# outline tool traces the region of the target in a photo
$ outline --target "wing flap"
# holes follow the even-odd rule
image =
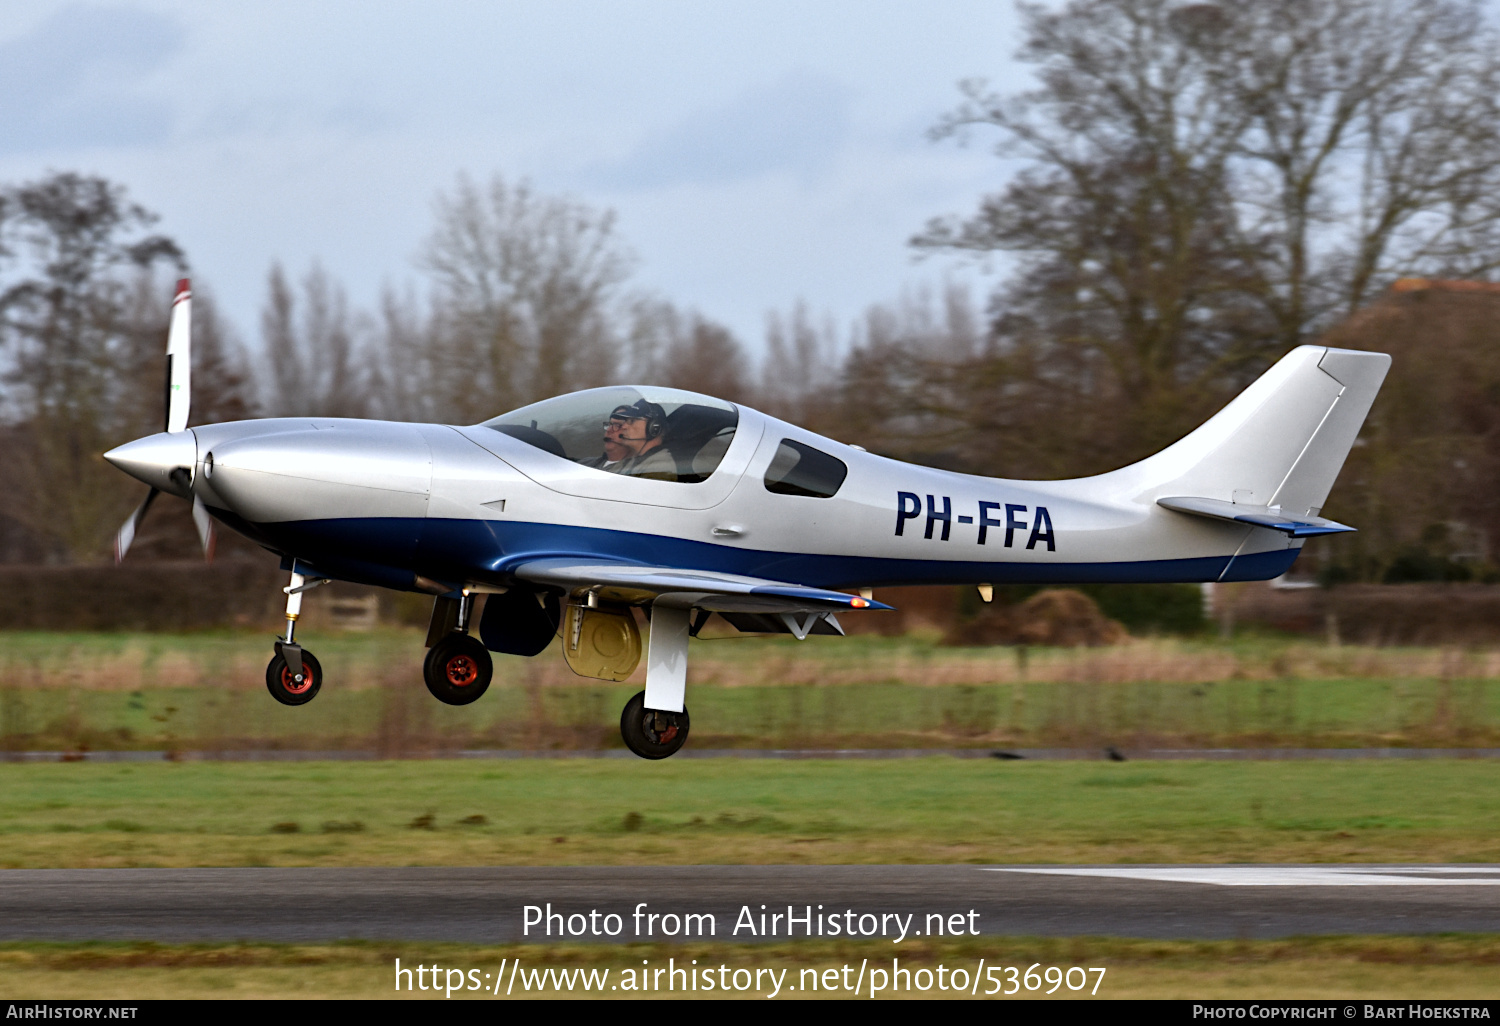
[[[654,594],[667,605],[698,608],[717,612],[756,613],[836,612],[852,609],[891,609],[887,605],[856,595],[759,578],[702,570],[652,566],[597,559],[563,558],[540,558],[517,565],[511,572],[521,580],[573,590],[606,587]]]
[[[1307,515],[1291,516],[1277,507],[1257,506],[1196,497],[1168,497],[1158,499],[1157,504],[1169,510],[1230,522],[1235,522],[1279,531],[1293,538],[1302,538],[1337,533],[1352,532],[1358,529],[1328,519]]]

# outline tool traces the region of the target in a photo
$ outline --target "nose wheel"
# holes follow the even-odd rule
[[[681,712],[668,712],[646,709],[644,690],[632,698],[625,706],[621,718],[621,733],[626,746],[635,754],[646,759],[657,760],[669,757],[681,748],[687,738],[689,730],[689,716],[685,706]]]
[[[478,640],[467,634],[454,632],[448,635],[431,648],[424,663],[424,680],[428,689],[434,697],[449,705],[466,705],[481,697],[492,681],[493,667],[489,653]]]
[[[271,695],[280,703],[291,706],[297,706],[308,703],[317,695],[323,680],[321,666],[312,653],[304,649],[300,651],[300,666],[290,667],[278,645],[278,650],[266,668],[266,684]]]

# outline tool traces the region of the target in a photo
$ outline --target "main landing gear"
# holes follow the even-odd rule
[[[424,681],[431,694],[444,703],[456,706],[470,704],[482,696],[491,682],[493,671],[492,658],[483,644],[468,633],[474,600],[472,595],[464,593],[459,600],[439,598],[435,604],[433,629],[429,634],[437,636],[425,660],[423,669]],[[452,630],[442,631],[441,627],[448,615],[453,615]]]
[[[685,704],[681,712],[668,712],[646,709],[646,692],[642,691],[629,700],[622,712],[620,726],[622,737],[627,747],[635,754],[646,759],[657,760],[669,757],[681,748],[687,739],[689,730],[689,717]]]
[[[647,675],[646,690],[635,695],[625,706],[621,716],[621,735],[627,747],[637,756],[651,760],[667,758],[679,750],[687,740],[690,724],[688,712],[684,701],[689,637],[693,632],[689,610],[669,607],[657,602],[649,609],[650,631],[647,655]]]
[[[275,654],[266,668],[266,682],[269,693],[280,703],[291,706],[299,706],[309,702],[317,695],[323,681],[321,666],[315,657],[295,642],[295,624],[300,615],[302,593],[329,581],[325,578],[315,578],[311,581],[294,571],[291,575],[291,582],[287,588],[286,627],[285,636],[275,643]]]
[[[689,736],[690,718],[684,702],[688,640],[692,631],[688,610],[656,605],[650,612],[651,627],[646,689],[626,703],[620,721],[621,736],[631,752],[646,760],[663,760],[681,749]],[[474,604],[473,595],[441,596],[435,600],[422,676],[432,696],[448,705],[465,706],[479,699],[489,687],[493,673],[492,658],[484,643],[469,634]],[[267,689],[283,705],[298,706],[310,702],[321,688],[324,674],[318,660],[295,641],[295,627],[300,616],[302,592],[329,582],[327,578],[308,578],[293,569],[287,595],[285,635],[275,642],[275,654],[266,668]],[[602,613],[592,632],[585,632],[582,609],[571,610],[573,645],[581,652],[584,633],[591,639],[589,651],[568,660],[579,673],[617,680],[630,673],[640,655],[639,637],[630,645],[634,622],[622,633],[610,634],[603,629],[625,618]],[[619,642],[617,653],[604,644],[610,639]]]

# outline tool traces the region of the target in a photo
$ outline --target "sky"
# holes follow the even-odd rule
[[[103,175],[162,218],[157,228],[177,240],[242,337],[256,343],[267,272],[275,260],[298,276],[316,261],[346,286],[355,305],[373,309],[383,286],[422,285],[418,260],[436,199],[465,174],[482,183],[495,174],[617,213],[619,231],[637,258],[631,284],[726,324],[754,347],[764,335],[767,314],[800,301],[846,325],[867,306],[952,279],[985,289],[989,271],[953,257],[916,258],[906,241],[932,216],[967,212],[1007,178],[987,139],[933,142],[927,130],[959,101],[958,81],[976,76],[1007,92],[1026,86],[1028,71],[1012,59],[1020,40],[1010,0],[504,0],[414,3],[139,0],[131,4],[30,2],[0,5],[0,183],[20,183],[59,169]]]

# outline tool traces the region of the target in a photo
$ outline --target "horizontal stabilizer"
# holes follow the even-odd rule
[[[534,583],[562,587],[569,590],[603,588],[654,595],[666,605],[698,608],[720,612],[779,613],[837,612],[852,609],[891,609],[882,603],[847,593],[758,578],[696,569],[679,569],[611,561],[604,558],[553,557],[536,559],[516,566],[512,572],[517,578]]]
[[[1328,519],[1308,515],[1288,516],[1278,507],[1256,506],[1205,498],[1187,497],[1169,497],[1157,499],[1158,505],[1174,511],[1220,520],[1267,528],[1284,533],[1293,538],[1303,538],[1336,533],[1352,532],[1358,529]]]

